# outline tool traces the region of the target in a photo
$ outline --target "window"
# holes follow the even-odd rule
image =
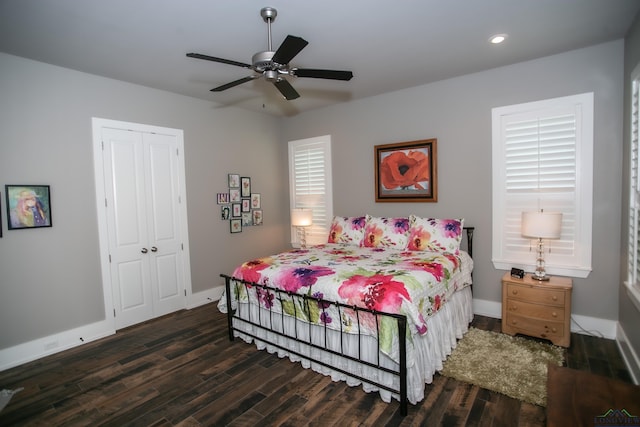
[[[628,271],[627,286],[634,302],[640,310],[640,188],[639,157],[639,139],[640,127],[639,123],[640,115],[640,64],[632,72],[631,92],[630,143],[630,170],[629,177],[630,181],[629,212],[628,225],[629,223],[628,238]]]
[[[328,135],[319,137],[293,141],[289,141],[289,170],[290,204],[291,208],[311,208],[313,212],[313,224],[306,229],[306,240],[309,245],[326,243],[329,229],[333,217],[332,198],[331,163],[331,137]],[[299,246],[299,240],[296,229],[292,227],[292,246]]]
[[[561,236],[558,240],[545,241],[545,256],[546,270],[551,273],[577,277],[587,277],[591,270],[591,261],[593,162],[593,93],[577,95],[492,109],[493,157],[493,241],[492,260],[496,268],[506,270],[516,265],[529,270],[534,270],[536,243],[521,236],[521,213],[527,211],[559,212],[563,213]]]

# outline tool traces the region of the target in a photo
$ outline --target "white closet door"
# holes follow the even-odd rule
[[[155,317],[170,313],[185,307],[184,275],[179,222],[179,196],[178,147],[176,137],[171,135],[151,134],[145,133],[143,139],[145,149],[147,194],[146,198],[148,217],[149,254],[154,311]]]
[[[107,222],[109,240],[110,272],[117,329],[147,320],[153,317],[153,306],[150,273],[150,260],[148,242],[147,210],[144,159],[143,134],[131,131],[105,128],[102,133],[103,145],[103,161],[105,177],[105,183]]]

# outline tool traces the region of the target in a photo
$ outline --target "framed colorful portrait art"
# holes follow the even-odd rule
[[[6,202],[8,229],[26,229],[46,227],[52,227],[50,188],[48,185],[5,185],[6,197]]]
[[[437,138],[381,145],[374,146],[375,172],[375,202],[437,202]]]

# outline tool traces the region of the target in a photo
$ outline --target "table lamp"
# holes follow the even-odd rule
[[[521,234],[525,237],[537,239],[538,241],[536,268],[535,272],[532,274],[532,278],[541,281],[545,281],[550,280],[545,271],[544,252],[544,246],[543,239],[560,239],[561,233],[562,213],[549,213],[541,211],[539,212],[523,212],[522,217]]]
[[[300,236],[301,248],[306,249],[306,227],[312,226],[312,216],[313,212],[312,209],[302,208],[295,208],[291,210],[291,222],[292,226],[296,227]]]

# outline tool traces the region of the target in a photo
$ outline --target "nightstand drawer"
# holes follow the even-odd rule
[[[563,306],[565,305],[565,292],[561,290],[551,289],[543,289],[544,285],[534,288],[512,284],[507,284],[507,298],[520,299],[535,303],[542,303]]]
[[[509,328],[522,331],[528,335],[549,339],[557,338],[565,336],[564,326],[562,322],[551,322],[547,320],[529,318],[516,315],[509,313],[506,318],[506,323]]]
[[[524,316],[561,322],[564,321],[565,315],[564,307],[558,306],[551,306],[529,303],[509,298],[506,302],[508,312],[512,314]]]

